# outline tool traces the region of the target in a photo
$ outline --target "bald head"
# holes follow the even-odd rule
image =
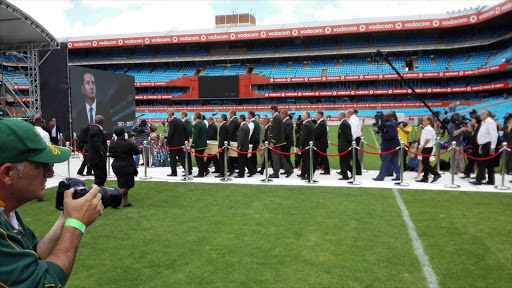
[[[340,111],[338,114],[338,118],[340,122],[341,121],[346,117],[346,113],[344,111]]]
[[[354,110],[352,109],[348,109],[346,113],[346,116],[349,117],[350,117],[355,114]]]
[[[100,115],[96,115],[95,118],[95,124],[97,124],[101,126],[105,125],[104,124],[104,117]]]
[[[394,113],[391,111],[389,111],[385,113],[383,118],[384,120],[384,121],[388,122],[392,120],[394,117]]]

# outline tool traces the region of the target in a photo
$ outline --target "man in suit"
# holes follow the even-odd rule
[[[201,112],[195,112],[193,118],[195,122],[192,143],[191,147],[194,151],[196,153],[195,157],[198,169],[198,173],[195,177],[201,178],[207,176],[209,172],[206,167],[204,158],[198,155],[204,155],[207,145],[207,127],[204,121],[201,120],[202,116]]]
[[[225,156],[224,143],[227,142],[228,147],[230,144],[230,134],[229,127],[227,121],[227,115],[225,114],[221,114],[219,120],[221,124],[219,131],[219,136],[218,147],[219,149],[223,149],[219,154],[219,168],[220,172],[218,176],[215,177],[217,178],[224,178],[225,162],[224,158]]]
[[[293,174],[293,168],[288,163],[285,159],[283,155],[277,152],[277,151],[281,152],[283,147],[287,143],[285,142],[284,133],[283,120],[280,115],[278,111],[278,107],[274,105],[270,109],[273,116],[271,123],[270,130],[270,147],[275,150],[271,150],[273,167],[273,174],[268,177],[271,178],[279,178],[279,173],[282,168],[286,173],[286,178]]]
[[[289,116],[289,114],[287,110],[282,110],[281,112],[281,116],[283,120],[284,133],[285,143],[287,144],[283,145],[282,151],[285,152],[290,153],[290,151],[293,146],[293,124]],[[290,155],[283,155],[285,159],[292,168],[293,166],[290,159]],[[282,173],[280,174],[284,174],[286,173]]]
[[[111,110],[108,103],[102,101],[96,97],[96,89],[94,75],[89,71],[87,70],[82,73],[81,91],[85,101],[76,101],[76,107],[73,103],[73,118],[72,116],[74,131],[79,133],[78,129],[85,126],[94,124],[96,114],[97,115],[101,115],[107,118],[103,127],[109,123]]]
[[[247,122],[245,121],[246,119],[245,115],[240,115],[239,119],[240,127],[237,133],[237,150],[241,152],[249,152],[249,145],[250,129]],[[255,174],[253,167],[251,162],[247,162],[248,154],[238,153],[238,175],[234,178],[244,178],[246,165],[249,172],[249,177]]]
[[[60,125],[57,124],[56,119],[57,118],[52,118],[50,122],[50,127],[52,127],[49,132],[50,138],[51,143],[55,145],[59,145],[59,136],[61,133]],[[62,143],[62,145],[65,145],[65,143]]]
[[[295,140],[294,145],[298,150],[299,148],[298,143],[300,142],[301,132],[302,120],[301,115],[299,115],[296,120],[295,136]],[[295,154],[295,168],[299,168],[301,161],[302,154]]]
[[[346,113],[352,130],[352,139],[356,142],[356,146],[359,147],[360,145],[361,138],[362,134],[362,130],[364,127],[353,109],[349,109]],[[361,165],[360,164],[358,151],[355,151],[355,162],[357,163],[352,163],[352,165],[356,165],[356,175],[362,175]]]
[[[95,184],[98,186],[104,186],[105,182],[107,178],[107,169],[106,165],[107,161],[107,152],[108,154],[107,142],[103,128],[105,122],[103,116],[97,114],[95,118],[95,123],[90,129],[88,136],[88,164],[91,166],[94,173]]]
[[[253,144],[251,151],[255,151],[259,149],[260,141],[260,125],[256,118],[255,113],[254,111],[249,111],[247,117],[249,121],[248,126],[250,130],[249,144]],[[251,162],[251,166],[253,170],[254,171],[249,171],[251,175],[248,176],[250,177],[256,173],[258,164],[257,159],[257,153],[252,153],[251,157],[248,158],[248,161]]]
[[[78,147],[77,145],[78,150],[84,153],[83,156],[83,160],[80,167],[77,172],[78,175],[82,176],[89,175],[93,175],[92,172],[92,167],[87,163],[88,141],[88,134],[90,129],[92,125],[89,125],[82,128],[81,127],[80,133],[78,137]],[[87,166],[86,174],[83,174],[86,168]]]
[[[302,113],[302,120],[300,140],[297,147],[301,150],[305,149],[309,147],[309,143],[314,140],[314,130],[315,126],[313,124],[310,119],[310,113],[306,111]],[[311,161],[309,149],[301,153],[302,162],[302,166],[301,173],[297,176],[304,180],[310,180],[310,173],[311,169],[310,161]]]
[[[193,135],[193,126],[191,121],[188,117],[188,112],[186,111],[182,111],[181,114],[181,119],[185,128],[186,132],[185,137],[185,141],[188,141],[188,145],[190,149],[191,142],[190,139]],[[189,171],[188,174],[191,175],[192,173],[192,160],[191,153],[188,153],[187,159],[184,160],[188,161],[188,167]],[[182,169],[185,169],[184,165]]]
[[[207,140],[216,141],[217,141],[218,132],[218,128],[214,120],[214,116],[209,116],[207,119],[208,124],[207,129]],[[213,173],[220,173],[219,166],[219,160],[217,155],[210,157],[206,158],[205,164],[206,169],[210,169],[209,168],[210,165],[213,161],[214,169]]]
[[[262,124],[264,128],[263,131],[262,144],[263,144],[270,141],[269,137],[270,129],[270,120],[265,114],[262,118]],[[260,173],[262,176],[264,172],[266,167],[265,166],[265,158],[264,160],[265,151],[263,150],[260,152],[262,153],[261,158],[262,160],[261,169],[257,172]],[[270,156],[268,160],[270,164],[271,162],[271,158]]]
[[[338,131],[338,153],[344,152],[352,146],[352,132],[350,124],[346,118],[346,112],[340,111],[338,115],[338,120],[339,118],[340,123]],[[340,175],[343,177],[338,180],[349,180],[348,171],[351,171],[352,169],[350,162],[351,154],[350,152],[339,157],[340,169]]]
[[[167,147],[172,148],[178,147],[182,147],[185,141],[186,129],[183,123],[180,119],[175,116],[175,111],[169,108],[167,112],[169,119],[167,141]],[[170,162],[171,174],[166,175],[168,176],[177,177],[177,159],[184,167],[184,153],[183,149],[173,149],[169,151]]]
[[[317,123],[314,130],[314,144],[318,151],[325,153],[327,153],[328,145],[328,128],[326,123],[324,117],[323,111],[316,111],[316,117]],[[319,153],[314,153],[314,157],[316,158],[316,162],[315,166],[323,166],[324,171],[320,174],[326,175],[330,175],[330,167],[328,157]]]
[[[237,133],[240,126],[239,120],[236,116],[236,111],[232,109],[229,113],[230,118],[229,125],[230,137],[230,141],[235,142],[237,141]],[[235,168],[234,168],[237,163],[238,162],[237,157],[229,157],[228,161],[229,167],[229,172],[230,172],[229,176],[232,176],[235,172]]]

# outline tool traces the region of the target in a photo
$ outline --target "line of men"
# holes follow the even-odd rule
[[[263,160],[259,172],[257,152],[252,154],[249,158],[248,152],[254,152],[267,141],[270,148],[270,155],[269,160],[273,171],[268,178],[279,178],[281,174],[288,178],[294,173],[294,167],[290,158],[290,153],[294,145],[299,151],[308,148],[311,141],[319,152],[327,153],[329,143],[328,138],[328,127],[322,111],[317,111],[313,120],[309,112],[304,112],[297,120],[294,141],[293,116],[286,110],[279,111],[278,106],[270,106],[272,119],[266,116],[260,117],[250,110],[246,115],[237,116],[235,110],[229,111],[229,120],[226,114],[219,115],[219,128],[211,115],[207,120],[199,111],[194,113],[193,118],[194,124],[187,117],[188,113],[183,111],[180,118],[176,117],[176,112],[170,108],[167,112],[169,117],[168,122],[167,147],[172,148],[182,147],[188,139],[192,138],[190,148],[194,150],[199,173],[193,177],[206,177],[210,172],[209,168],[212,162],[218,177],[233,176],[238,168],[238,172],[235,178],[244,178],[247,170],[247,177],[251,177],[257,173],[263,174],[265,162]],[[340,132],[343,124],[343,130],[339,136],[338,149],[340,153],[348,149],[354,140],[358,146],[361,140],[362,132],[362,124],[357,115],[356,111],[350,109],[341,114]],[[228,157],[227,167],[224,167],[224,149],[216,156],[204,158],[208,140],[218,141],[218,149],[223,148],[226,142],[231,148],[233,142],[237,142],[238,157]],[[188,175],[192,174],[192,164],[191,159],[185,159],[183,149],[170,149],[169,153],[171,172],[168,176],[177,178],[177,163],[180,162],[183,167],[187,166],[189,170]],[[301,166],[301,172],[297,176],[303,180],[309,180],[311,172],[309,150],[296,155],[296,167]],[[329,175],[330,171],[328,156],[313,152],[313,174],[320,167],[324,171],[320,174]],[[340,180],[349,180],[347,171],[352,171],[352,153],[348,153],[340,157],[341,176]],[[361,168],[359,157],[356,152],[355,158],[356,174],[361,176]],[[224,175],[225,169],[229,175]]]

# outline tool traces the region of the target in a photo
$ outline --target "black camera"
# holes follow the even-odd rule
[[[64,191],[74,188],[73,199],[78,199],[86,195],[92,188],[86,188],[85,184],[82,180],[74,178],[67,178],[59,182],[56,197],[56,209],[63,211]],[[104,208],[111,207],[115,208],[119,207],[122,201],[122,196],[119,187],[108,188],[102,186],[98,188],[101,195],[101,200]]]

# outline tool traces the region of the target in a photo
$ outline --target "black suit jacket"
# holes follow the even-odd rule
[[[352,146],[352,137],[351,126],[347,119],[343,119],[340,124],[339,126],[338,133],[338,153],[342,153],[348,149]]]
[[[86,126],[82,128],[81,127],[80,132],[78,138],[78,143],[77,147],[79,150],[80,151],[87,152],[88,146],[87,148],[88,140],[89,126]],[[86,148],[85,150],[83,149]]]
[[[211,122],[208,126],[207,131],[207,140],[212,140],[216,141],[217,140],[218,128],[215,122]]]
[[[124,139],[118,139],[112,143],[109,148],[109,151],[114,159],[112,163],[112,167],[118,166],[119,167],[132,167],[136,170],[136,164],[133,157],[135,155],[140,155],[140,150],[136,144],[130,142]]]
[[[283,124],[284,128],[284,136],[286,144],[285,145],[286,147],[291,148],[293,145],[293,125],[292,121],[288,118],[286,119],[285,119]]]
[[[314,129],[314,144],[316,148],[325,149],[328,147],[328,143],[327,126],[325,120],[319,120],[317,124]]]
[[[237,150],[241,151],[246,152],[249,150],[249,139],[250,129],[247,123],[243,123],[238,130],[237,141]]]
[[[230,132],[229,127],[227,122],[223,122],[221,126],[220,125],[219,135],[218,148],[222,148],[224,147],[224,143],[226,140],[229,146],[230,144]]]
[[[88,155],[87,159],[89,165],[94,164],[101,161],[106,161],[107,149],[107,141],[104,132],[100,126],[95,123],[91,128],[88,134]]]
[[[286,141],[285,140],[284,132],[283,121],[279,113],[275,112],[277,113],[273,116],[271,123],[269,136],[270,140],[269,142],[274,144],[275,146],[279,146],[284,145]]]
[[[229,128],[230,136],[229,135],[230,140],[236,142],[237,140],[237,133],[240,126],[240,124],[238,119],[236,116],[230,120],[229,124]]]
[[[73,132],[78,133],[81,128],[89,125],[88,119],[89,119],[88,113],[85,102],[84,103],[83,98],[80,102],[80,109],[77,111],[73,111],[72,124]],[[98,98],[96,98],[97,103],[96,104],[96,114],[92,116],[94,122],[94,116],[99,115],[103,116],[105,120],[104,129],[108,128],[110,124],[111,120],[111,110],[108,103],[98,101]]]
[[[308,147],[309,146],[309,142],[314,140],[314,131],[315,127],[311,121],[307,120],[308,121],[303,122],[301,128],[301,132],[300,141],[298,145],[299,149],[303,149]]]
[[[186,128],[181,120],[182,119],[176,118],[178,117],[173,117],[171,121],[170,121],[168,125],[168,130],[167,141],[166,143],[168,147],[180,147],[184,145],[185,141],[185,135],[189,133],[186,130]]]

